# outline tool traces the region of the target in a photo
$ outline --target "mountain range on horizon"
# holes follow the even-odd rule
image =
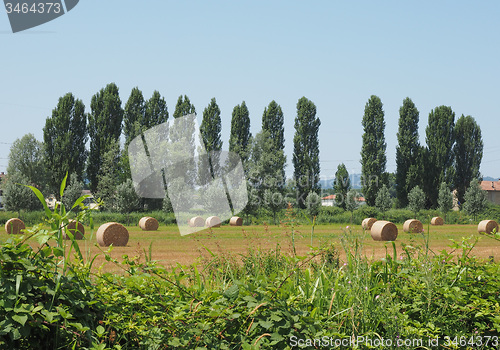
[[[362,188],[362,184],[361,179],[362,174],[350,174],[349,177],[351,181],[351,187],[354,189],[360,189]],[[320,187],[324,189],[328,189],[333,188],[334,179],[321,179],[320,182]],[[500,177],[483,176],[483,181],[500,181]]]

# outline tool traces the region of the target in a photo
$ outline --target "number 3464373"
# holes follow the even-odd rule
[[[57,14],[61,12],[61,3],[46,2],[42,2],[30,4],[26,3],[14,3],[7,2],[5,5],[8,14],[12,13],[23,14],[27,14],[29,13],[34,14],[53,13]]]

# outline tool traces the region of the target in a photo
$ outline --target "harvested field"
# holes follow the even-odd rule
[[[123,255],[127,254],[131,258],[136,256],[143,261],[151,246],[153,259],[166,266],[174,266],[178,263],[184,265],[195,262],[199,259],[210,255],[207,249],[216,254],[232,254],[238,258],[238,253],[243,253],[250,249],[275,249],[278,243],[282,252],[292,254],[292,247],[289,228],[261,225],[234,227],[224,224],[221,228],[204,230],[187,236],[180,236],[176,226],[160,226],[158,231],[151,232],[143,231],[138,226],[127,226],[130,236],[127,247],[114,247],[110,254],[113,258],[121,260]],[[477,233],[477,225],[445,225],[445,226],[430,226],[429,243],[429,248],[435,252],[443,250],[451,251],[451,239],[461,243],[462,238],[472,236],[480,239],[472,251],[472,255],[486,259],[493,255],[495,261],[500,261],[500,242]],[[318,246],[333,243],[338,249],[341,260],[345,258],[341,243],[341,237],[345,231],[348,234],[357,233],[361,235],[363,231],[360,225],[350,225],[346,231],[346,226],[336,225],[316,225],[314,233],[314,246]],[[87,233],[84,240],[78,242],[83,254],[89,249],[91,258],[96,254],[101,254],[95,259],[94,268],[98,267],[105,263],[104,271],[117,272],[121,269],[112,263],[106,262],[101,250],[105,251],[109,248],[99,248],[96,241],[95,230],[92,234],[89,227],[84,227]],[[385,256],[386,248],[392,253],[392,242],[377,242],[372,240],[369,232],[365,232],[363,243],[363,250],[367,257],[374,259],[379,259]],[[403,253],[401,243],[417,246],[425,246],[424,237],[420,234],[403,232],[403,224],[397,224],[399,234],[395,242],[398,255]],[[298,255],[306,255],[310,250],[310,226],[301,226],[295,229],[296,250]],[[0,231],[0,243],[10,238],[3,227]],[[36,246],[34,239],[30,244]]]

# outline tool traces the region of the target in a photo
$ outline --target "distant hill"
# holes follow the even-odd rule
[[[361,174],[350,174],[349,176],[351,183],[351,187],[354,189],[361,189]],[[327,179],[329,180],[322,179],[324,180],[320,180],[320,184],[321,188],[326,189],[333,188],[334,179]]]
[[[494,178],[493,177],[485,176],[484,178],[483,176],[483,181],[499,181],[499,178],[498,177]]]

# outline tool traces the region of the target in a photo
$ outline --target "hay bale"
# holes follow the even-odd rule
[[[387,221],[376,221],[371,228],[371,235],[373,240],[378,241],[395,241],[397,237],[398,233],[397,227],[394,223]]]
[[[110,246],[111,244],[114,246],[126,246],[129,239],[129,235],[128,231],[122,224],[114,222],[109,222],[111,223],[106,223],[100,226],[96,233],[97,242],[101,246]]]
[[[155,231],[158,229],[159,225],[158,221],[155,218],[151,217],[142,217],[139,222],[139,227],[144,231]]]
[[[499,226],[497,222],[493,220],[482,220],[478,225],[478,232],[480,233],[484,233],[491,234],[494,232],[499,232]]]
[[[84,238],[85,231],[84,226],[81,222],[78,222],[78,226],[77,227],[77,222],[74,220],[70,220],[67,226],[63,228],[62,232],[64,240],[65,239],[70,239],[70,238],[66,233],[67,230],[73,235],[76,240],[80,240]]]
[[[23,221],[17,218],[12,218],[7,221],[5,225],[5,229],[8,234],[18,234],[22,233],[21,230],[25,229],[25,225]]]
[[[241,217],[235,216],[230,219],[230,226],[242,226],[243,221]]]
[[[215,216],[211,216],[206,219],[205,226],[210,227],[220,227],[221,225],[221,220],[219,217]]]
[[[403,229],[404,232],[415,233],[419,233],[423,231],[423,225],[419,220],[413,219],[409,219],[404,222]]]
[[[372,218],[365,218],[362,222],[362,228],[366,230],[371,230],[372,226],[377,220],[378,219]]]
[[[431,225],[444,225],[444,220],[440,217],[433,217],[431,220]]]
[[[188,222],[189,227],[204,227],[205,223],[204,219],[202,217],[198,216],[191,218]]]

